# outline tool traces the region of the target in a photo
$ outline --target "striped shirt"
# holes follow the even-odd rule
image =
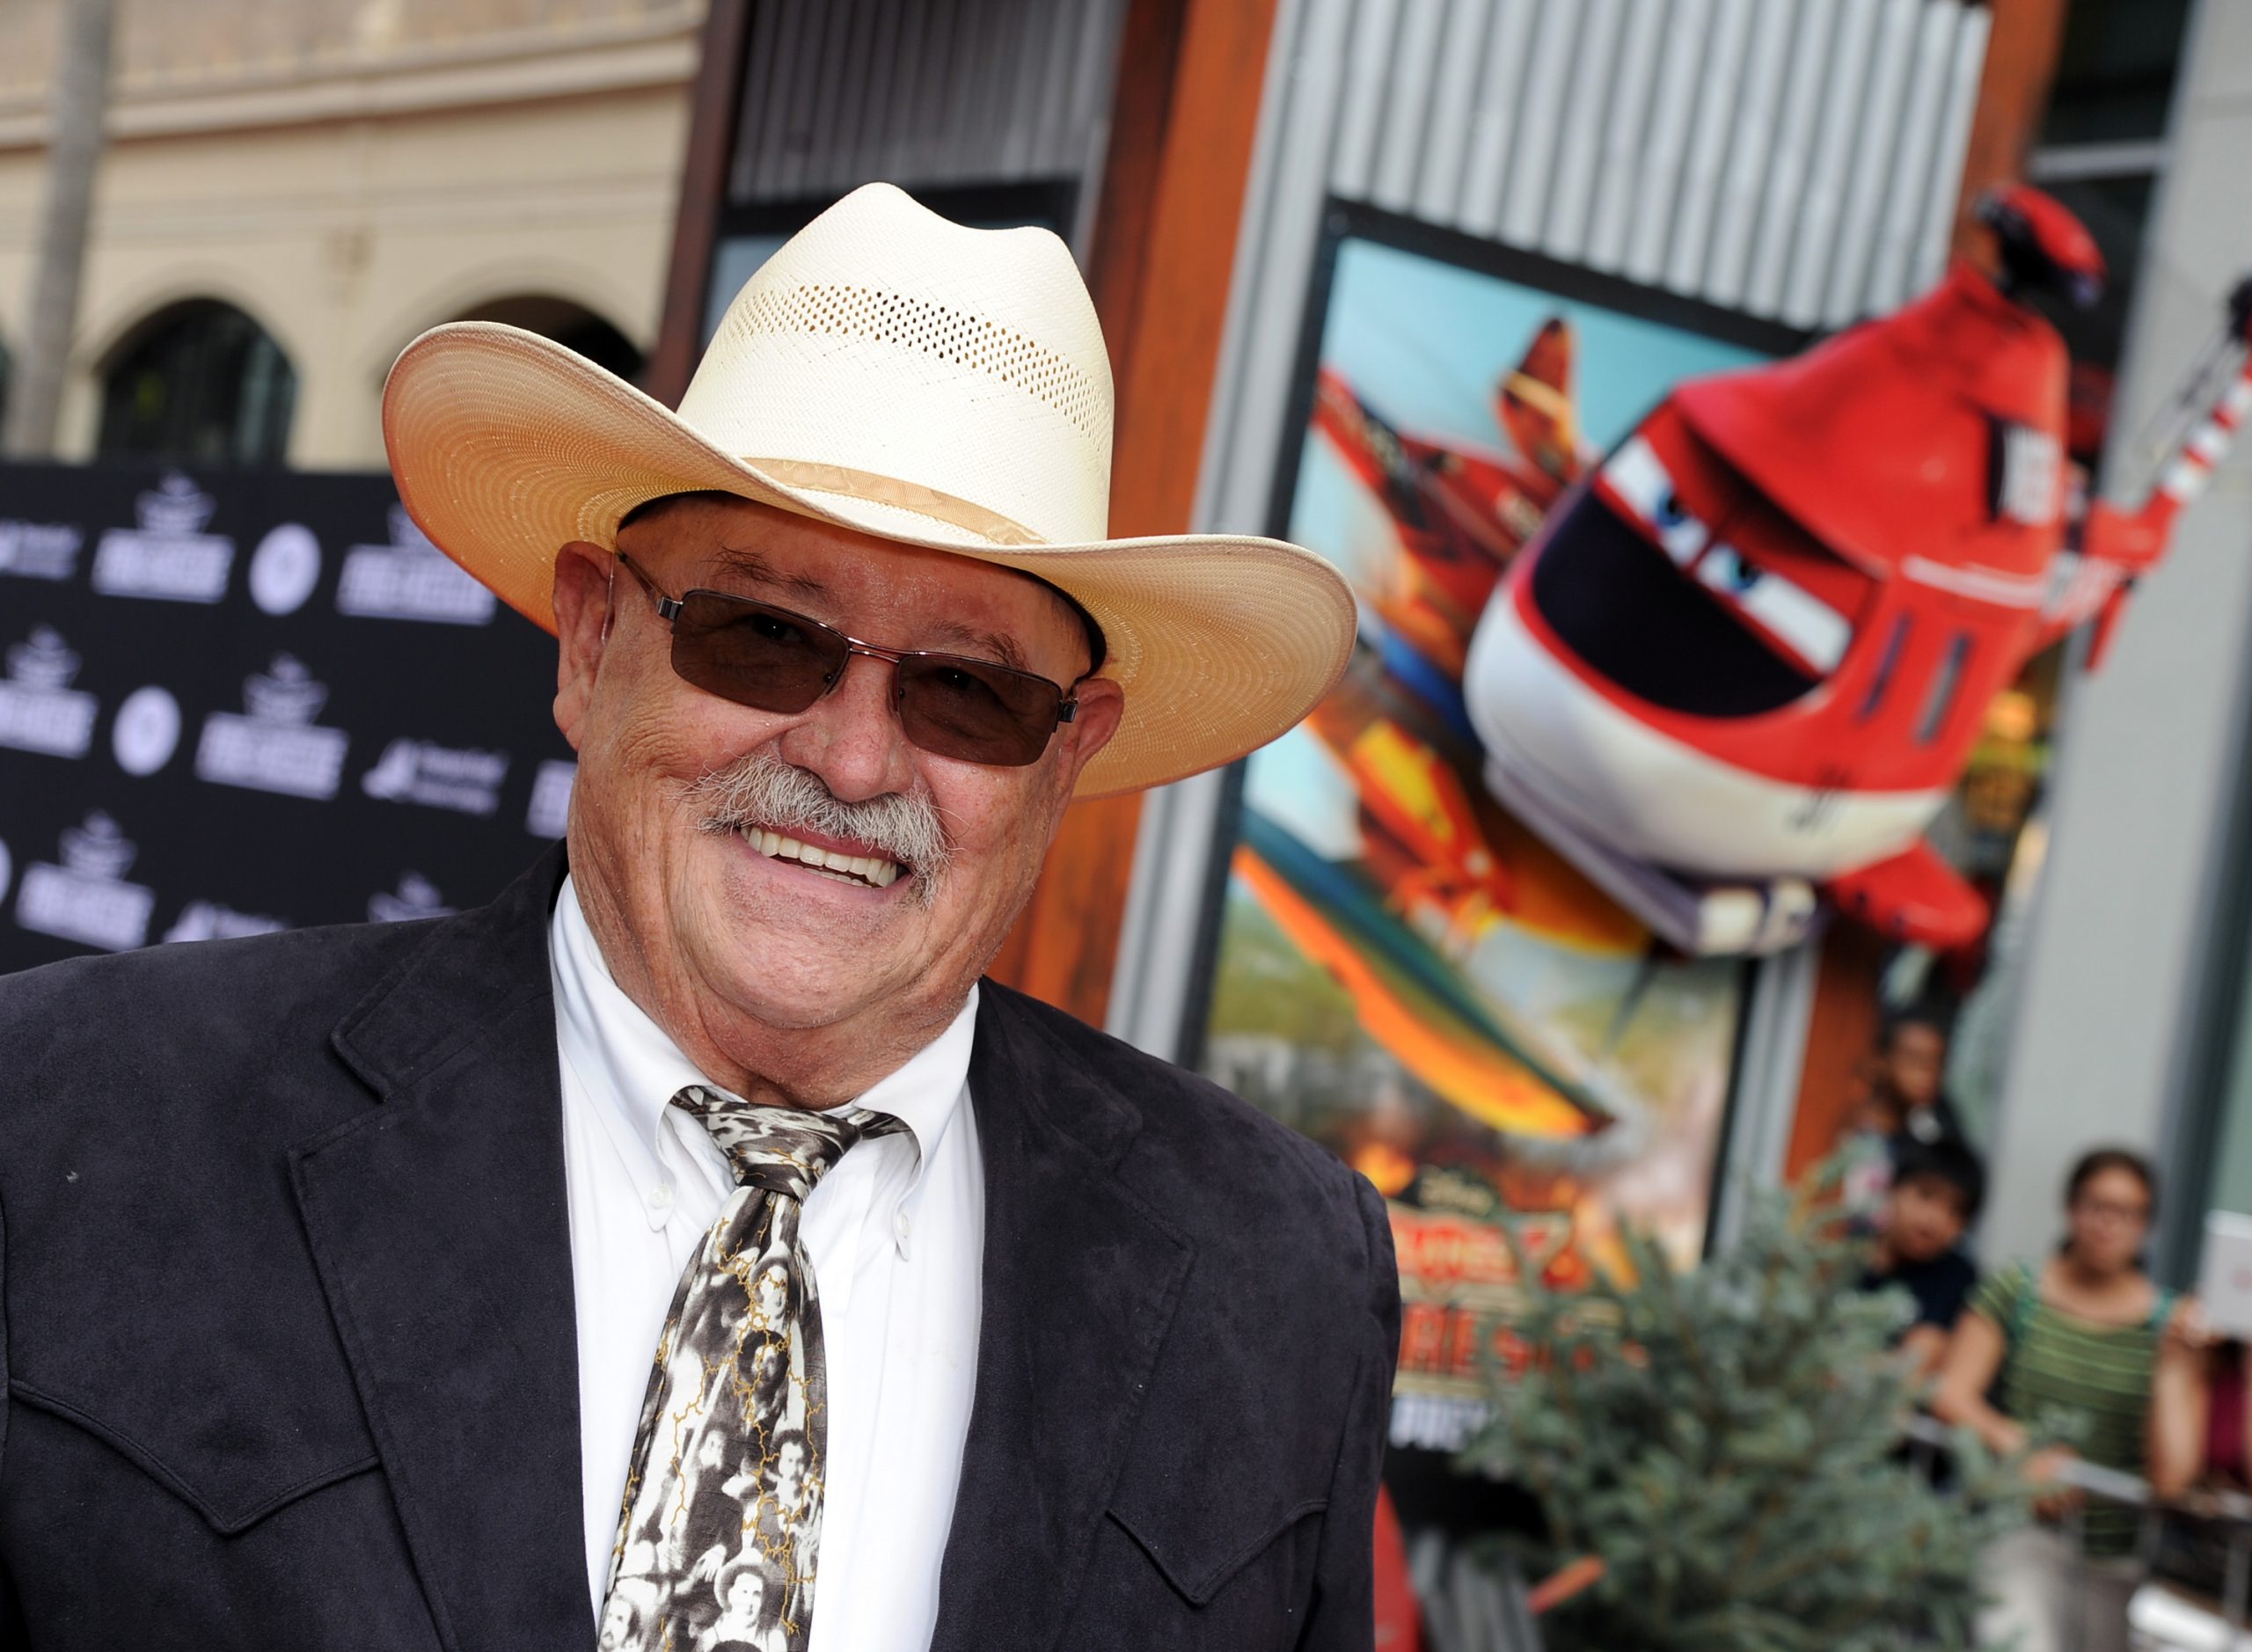
[[[2021,1262],[1985,1280],[1969,1305],[2001,1331],[2007,1351],[1994,1393],[2000,1410],[2036,1430],[2052,1427],[2086,1462],[2140,1476],[2146,1473],[2147,1416],[2160,1337],[2172,1304],[2171,1292],[2157,1291],[2149,1318],[2132,1326],[2102,1325],[2080,1318],[2041,1299],[2035,1271]],[[2122,1555],[2135,1547],[2140,1515],[2133,1509],[2090,1498],[2083,1513],[2086,1547],[2091,1554]]]

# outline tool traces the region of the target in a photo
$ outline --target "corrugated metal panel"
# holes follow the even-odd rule
[[[1956,35],[1931,176],[1926,186],[1931,196],[1951,198],[1959,195],[1992,24],[1992,12],[1985,7],[1967,8]],[[1952,239],[1953,216],[1945,211],[1928,211],[1925,216],[1911,279],[1912,290],[1925,290],[1941,277]]]
[[[1411,203],[1432,109],[1432,92],[1448,0],[1405,0],[1386,93],[1385,122],[1378,143],[1379,166],[1371,187],[1371,199],[1389,209],[1406,211]]]
[[[1806,325],[1819,318],[1824,283],[1837,236],[1846,174],[1868,81],[1870,49],[1877,26],[1879,0],[1841,0],[1842,12],[1824,73],[1823,113],[1811,155],[1788,278],[1776,313]]]
[[[1604,127],[1584,261],[1593,267],[1612,273],[1620,269],[1625,258],[1637,200],[1640,150],[1652,111],[1652,99],[1660,66],[1665,0],[1634,0],[1623,24],[1614,94]]]
[[[1582,15],[1580,4],[1543,4],[1530,53],[1517,134],[1507,170],[1508,185],[1501,221],[1502,238],[1522,244],[1537,242],[1547,194],[1554,177],[1558,134],[1563,117]]]
[[[1414,210],[1425,217],[1444,218],[1453,211],[1462,185],[1470,130],[1488,27],[1492,18],[1492,0],[1460,0],[1447,10],[1447,21],[1426,135],[1426,155]]]
[[[1696,110],[1698,91],[1711,29],[1711,0],[1671,0],[1664,18],[1665,46],[1653,110],[1638,167],[1639,186],[1623,271],[1631,279],[1655,284],[1662,276],[1670,244],[1680,177]]]
[[[760,0],[756,8],[729,197],[735,205],[827,197],[874,178],[915,186],[1009,183],[1085,176],[1095,164],[1104,138],[1124,0]]]
[[[1825,327],[1895,304],[1934,277],[1944,252],[1991,17],[1979,0],[1301,0],[1305,17],[1278,46],[1325,37],[1345,41],[1325,103],[1305,110],[1314,78],[1298,71],[1269,82],[1293,106],[1292,128],[1324,133],[1330,193],[1800,326]]]
[[[1895,165],[1920,13],[1920,0],[1884,0],[1876,32],[1875,54],[1858,121],[1854,163],[1843,200],[1837,246],[1831,263],[1826,301],[1819,312],[1791,318],[1801,324],[1843,322],[1862,309],[1872,281],[1876,230],[1887,186]]]
[[[1231,309],[1201,481],[1199,525],[1226,531],[1264,530],[1275,457],[1298,434],[1281,429],[1326,199],[1356,200],[1771,319],[1817,329],[1896,304],[1938,277],[1948,245],[1992,17],[1981,0],[1282,0],[1269,63]]]
[[[1709,260],[1712,233],[1732,134],[1736,128],[1753,11],[1753,0],[1720,0],[1707,40],[1705,62],[1696,91],[1697,110],[1665,259],[1664,282],[1683,292],[1700,292]]]
[[[1932,184],[1933,157],[1941,136],[1944,99],[1951,84],[1955,40],[1965,20],[1962,8],[1945,0],[1925,0],[1900,128],[1899,143],[1887,178],[1889,194],[1880,223],[1863,302],[1874,311],[1893,308],[1908,296],[1911,268],[1917,252]]]
[[[1380,135],[1386,78],[1389,73],[1400,0],[1364,0],[1349,9],[1354,15],[1354,32],[1345,63],[1346,81],[1336,110],[1330,168],[1330,187],[1341,195],[1366,201],[1373,194],[1375,155]]]
[[[1776,129],[1774,147],[1763,171],[1762,200],[1747,281],[1740,300],[1744,308],[1762,315],[1779,314],[1794,247],[1805,208],[1805,196],[1838,20],[1840,0],[1796,0],[1796,28],[1784,83],[1784,101]]]
[[[1464,163],[1462,194],[1454,215],[1437,216],[1434,222],[1449,223],[1475,234],[1491,234],[1498,227],[1502,199],[1521,99],[1528,45],[1543,0],[1498,0],[1481,70],[1480,88],[1469,128],[1469,152]]]
[[[1626,21],[1626,0],[1587,0],[1578,66],[1566,107],[1544,242],[1559,259],[1576,259],[1583,256],[1595,201],[1598,170],[1604,161],[1614,84],[1623,77],[1617,41]]]
[[[1729,157],[1712,232],[1710,261],[1704,274],[1703,290],[1708,299],[1734,307],[1742,304],[1755,245],[1755,234],[1767,178],[1775,157],[1787,84],[1792,30],[1799,0],[1762,0],[1751,28],[1751,43]]]

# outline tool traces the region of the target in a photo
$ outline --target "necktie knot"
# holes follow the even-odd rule
[[[699,1120],[728,1159],[738,1186],[754,1186],[803,1202],[814,1187],[858,1142],[903,1129],[903,1122],[893,1115],[857,1108],[840,1113],[822,1113],[749,1102],[706,1085],[685,1085],[670,1102]]]

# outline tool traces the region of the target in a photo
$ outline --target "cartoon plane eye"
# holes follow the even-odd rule
[[[1603,467],[1601,475],[1614,502],[1640,520],[1672,560],[1685,569],[1712,537],[1708,526],[1682,503],[1669,471],[1646,439],[1635,435],[1622,443]]]
[[[1764,571],[1747,561],[1733,546],[1723,544],[1712,548],[1699,567],[1699,575],[1704,583],[1715,589],[1737,595],[1747,593],[1762,580]]]
[[[1694,579],[1735,609],[1772,642],[1817,676],[1828,676],[1842,660],[1853,632],[1849,622],[1833,608],[1780,572],[1752,564],[1731,545],[1715,545],[1697,562]]]

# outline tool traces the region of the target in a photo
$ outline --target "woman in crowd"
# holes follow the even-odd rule
[[[2058,1253],[2037,1268],[2019,1264],[1983,1282],[1954,1333],[1932,1406],[1942,1420],[1969,1428],[2000,1454],[2024,1450],[2030,1429],[2062,1424],[2075,1443],[2046,1446],[2032,1457],[2028,1472],[2036,1483],[2051,1482],[2071,1458],[2149,1479],[2162,1495],[2177,1491],[2197,1472],[2199,1417],[2181,1414],[2179,1369],[2197,1363],[2202,1328],[2193,1305],[2153,1284],[2139,1264],[2155,1208],[2155,1174],[2133,1152],[2103,1148],[2081,1158],[2066,1185],[2067,1237]],[[2065,1643],[2065,1619],[2077,1617],[2086,1652],[2124,1652],[2127,1604],[2140,1572],[2135,1552],[2140,1517],[2133,1508],[2095,1501],[2079,1503],[2081,1547],[2058,1524],[2078,1500],[2063,1487],[2036,1505],[2041,1522],[1995,1546],[1989,1583],[1999,1599],[1979,1624],[1981,1645],[2018,1634],[2022,1652],[2046,1652]]]

